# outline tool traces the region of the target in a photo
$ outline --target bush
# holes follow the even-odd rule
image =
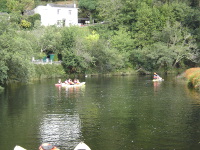
[[[191,87],[195,88],[196,90],[200,89],[200,68],[191,68],[185,71],[185,76],[188,81],[188,86]]]

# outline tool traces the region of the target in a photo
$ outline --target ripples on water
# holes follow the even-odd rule
[[[72,149],[77,142],[74,142],[75,141],[79,139],[80,139],[81,134],[80,127],[81,127],[79,115],[77,114],[72,115],[62,114],[47,114],[42,118],[41,122],[40,129],[41,143],[45,143],[47,140],[49,143],[53,143],[56,145],[60,145],[63,147],[72,147]],[[69,142],[72,141],[74,141],[73,142]]]
[[[140,77],[136,76],[118,77],[94,77],[83,79],[86,83],[85,87],[71,88],[61,88],[53,86],[56,80],[45,80],[29,85],[9,85],[5,91],[0,96],[0,134],[1,132],[0,143],[1,147],[7,150],[13,149],[14,145],[20,145],[28,149],[37,149],[41,143],[48,142],[59,147],[62,150],[72,150],[81,140],[90,146],[92,150],[137,150],[141,149],[145,150],[156,149],[161,150],[177,149],[186,150],[190,149],[195,150],[200,149],[200,100],[199,93],[188,89],[184,83],[179,83],[174,77],[166,78],[164,82],[152,82],[150,76],[144,76]]]

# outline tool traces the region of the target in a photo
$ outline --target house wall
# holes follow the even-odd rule
[[[48,6],[39,6],[33,10],[35,11],[33,12],[40,14],[41,16],[41,25],[47,26],[52,25],[63,26],[78,25],[78,8],[74,7],[60,7],[58,6],[54,7],[48,4],[46,5]]]

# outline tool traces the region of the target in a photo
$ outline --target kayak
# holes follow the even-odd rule
[[[26,150],[26,149],[20,146],[16,145],[14,148],[14,150]]]
[[[85,85],[86,82],[82,82],[78,84],[74,84],[72,85],[63,83],[59,84],[55,84],[55,86],[61,87],[59,86],[64,87],[78,87],[84,85]]]
[[[154,79],[151,81],[155,82],[159,81],[163,81],[165,80],[161,78],[159,79]]]
[[[39,150],[60,150],[56,147],[51,145],[52,144],[46,143],[42,143],[44,144],[40,145]],[[74,149],[75,150],[92,150],[88,147],[90,146],[87,146],[84,142],[80,142]],[[14,148],[14,150],[26,150],[26,149],[20,146],[16,145]]]
[[[75,150],[92,150],[88,147],[90,146],[87,146],[84,142],[80,142],[74,149]]]

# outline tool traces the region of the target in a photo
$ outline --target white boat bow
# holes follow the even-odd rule
[[[87,146],[84,142],[80,142],[74,149],[75,150],[91,150],[88,145]]]

